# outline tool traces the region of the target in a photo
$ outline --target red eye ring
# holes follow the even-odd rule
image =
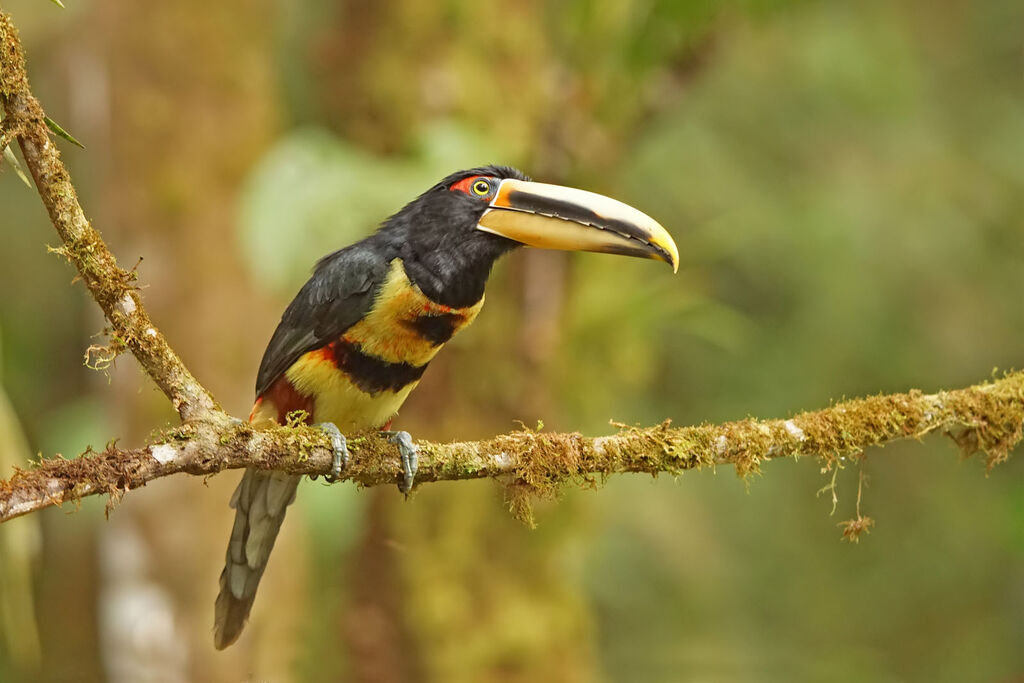
[[[465,178],[449,187],[451,191],[458,191],[478,199],[487,199],[492,193],[495,186],[495,181],[487,176],[482,176],[478,175]]]

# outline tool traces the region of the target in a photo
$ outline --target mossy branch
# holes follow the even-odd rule
[[[93,296],[102,309],[116,336],[124,341],[147,373],[172,402],[182,419],[197,419],[220,410],[213,398],[188,370],[150,320],[135,287],[136,273],[121,268],[99,234],[86,219],[70,177],[50,136],[44,112],[29,88],[24,57],[16,29],[8,15],[0,10],[0,93],[8,129],[15,132],[27,165],[52,222],[63,243],[56,251],[73,263]]]
[[[417,483],[496,477],[510,485],[515,506],[534,496],[551,496],[567,484],[589,486],[614,473],[678,474],[688,469],[731,464],[741,476],[759,471],[763,461],[783,457],[813,456],[825,468],[839,467],[841,458],[860,457],[864,449],[906,439],[919,439],[936,430],[950,434],[965,454],[983,451],[990,467],[1006,459],[1021,438],[1024,421],[1024,371],[997,380],[954,391],[926,394],[916,391],[847,401],[785,420],[750,419],[722,424],[672,428],[668,422],[649,428],[623,428],[616,434],[593,438],[580,435],[520,431],[477,442],[419,443],[421,453]],[[0,483],[0,521],[51,505],[105,493],[115,499],[153,479],[179,473],[209,475],[225,469],[254,467],[320,476],[330,471],[331,453],[320,430],[306,427],[255,426],[237,421],[187,421],[145,448],[119,449],[112,445],[102,452],[88,451],[78,458],[46,460]],[[365,486],[396,483],[401,478],[401,466],[394,447],[377,434],[350,435],[349,444],[353,456],[346,478]]]
[[[228,417],[177,356],[151,322],[135,289],[135,272],[121,269],[98,233],[86,220],[69,176],[51,139],[42,109],[30,92],[16,31],[7,14],[0,12],[0,96],[6,117],[4,129],[16,135],[43,202],[64,245],[57,250],[74,264],[110,323],[114,338],[123,342],[177,409],[183,424],[141,449],[119,449],[112,444],[101,452],[88,451],[76,459],[48,459],[0,483],[0,522],[51,505],[106,493],[113,500],[155,478],[181,473],[207,475],[231,468],[255,467],[308,475],[328,473],[331,459],[327,438],[316,429],[275,426],[258,428]],[[814,455],[827,469],[838,466],[842,457],[859,457],[866,448],[906,439],[918,439],[937,429],[952,435],[965,453],[985,452],[989,467],[1005,459],[1021,438],[1024,417],[1024,373],[1013,373],[1000,379],[959,390],[926,395],[918,391],[849,401],[782,420],[746,420],[719,425],[672,428],[668,422],[650,428],[624,428],[614,435],[590,438],[581,435],[516,432],[485,441],[438,444],[422,442],[417,483],[499,476],[511,485],[513,509],[526,515],[524,503],[531,495],[551,495],[567,484],[591,485],[610,474],[623,472],[678,473],[688,469],[729,464],[742,476],[758,471],[765,459]],[[348,439],[354,456],[346,477],[367,486],[398,481],[401,470],[395,448],[375,434]]]
[[[7,117],[0,121],[0,150],[5,149],[13,139],[17,136],[20,131],[19,127],[16,127]]]

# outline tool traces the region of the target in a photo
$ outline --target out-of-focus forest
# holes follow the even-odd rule
[[[543,429],[609,433],[608,421],[684,424],[787,415],[851,395],[958,387],[1020,365],[1024,322],[1024,4],[1016,0],[864,0],[854,3],[795,0],[425,3],[418,0],[157,2],[5,0],[27,49],[32,85],[50,115],[88,147],[61,145],[88,214],[124,265],[137,263],[149,312],[190,367],[234,415],[248,414],[257,364],[278,317],[319,256],[368,234],[382,219],[452,170],[490,162],[515,164],[536,178],[613,195],[653,215],[674,234],[683,256],[677,277],[651,263],[597,255],[522,251],[498,264],[481,318],[441,353],[395,423],[421,439],[474,439],[543,421]],[[212,649],[212,606],[233,514],[226,505],[239,474],[163,479],[129,494],[105,517],[101,498],[46,511],[0,526],[0,681],[1013,681],[1024,674],[1024,464],[1018,456],[987,474],[981,460],[962,460],[947,439],[870,451],[835,477],[836,510],[827,474],[812,460],[773,462],[745,482],[725,468],[671,478],[630,475],[538,505],[536,531],[510,518],[501,486],[489,481],[426,485],[407,501],[395,490],[304,482],[277,545],[245,635],[225,653]],[[83,367],[83,353],[103,328],[102,316],[68,266],[45,249],[58,241],[36,194],[7,169],[0,173],[0,464],[5,475],[37,454],[70,456],[114,438],[132,446],[177,418],[130,356],[99,372]],[[877,524],[857,545],[841,542],[838,523],[855,515],[860,474],[867,477],[860,506]]]

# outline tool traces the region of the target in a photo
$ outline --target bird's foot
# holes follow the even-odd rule
[[[331,441],[333,455],[332,468],[330,474],[324,476],[326,482],[333,483],[339,480],[343,471],[347,468],[349,460],[349,454],[346,439],[335,424],[330,422],[316,423],[313,426],[321,430],[328,435]],[[310,479],[316,479],[316,475],[312,475]]]
[[[388,441],[397,445],[400,454],[403,472],[403,477],[398,489],[404,494],[408,494],[413,486],[418,467],[419,448],[415,446],[409,433],[405,431],[382,431],[381,434],[387,437]]]

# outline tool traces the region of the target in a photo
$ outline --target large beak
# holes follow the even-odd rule
[[[478,229],[496,234],[530,246],[549,249],[601,252],[661,260],[671,265],[675,273],[678,267],[678,250],[672,238],[660,224],[645,214],[619,201],[591,192],[555,185],[510,179],[503,179],[490,205],[478,222]]]

